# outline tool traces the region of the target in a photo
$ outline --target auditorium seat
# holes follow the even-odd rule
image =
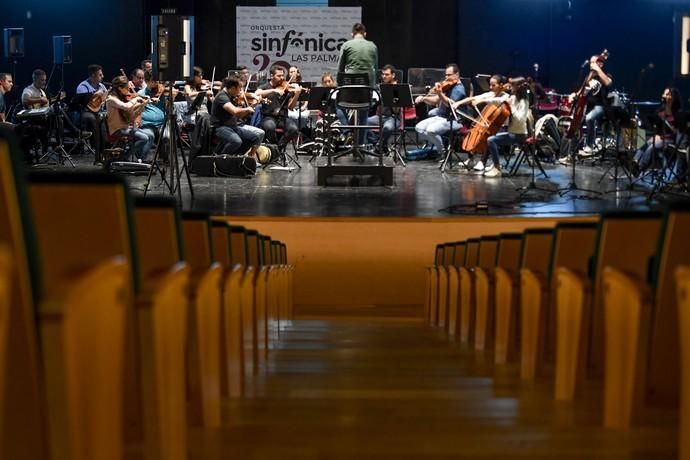
[[[258,365],[257,320],[255,304],[255,298],[256,294],[255,285],[255,281],[258,272],[262,264],[262,244],[259,233],[255,230],[247,230],[248,257],[249,265],[241,282],[241,289],[242,295],[241,304],[242,314],[244,347],[245,357],[244,355],[245,374],[248,376],[258,373]]]
[[[690,265],[690,244],[686,244],[690,231],[690,207],[685,203],[671,206],[665,213],[658,241],[651,241],[656,247],[656,254],[649,265],[638,268],[626,266],[618,268],[605,265],[603,278],[604,288],[605,345],[604,426],[611,428],[628,428],[639,416],[646,402],[656,402],[675,407],[678,398],[679,363],[678,358],[678,314],[674,284],[674,272],[679,265]],[[654,240],[651,232],[647,238]]]
[[[516,233],[499,234],[499,243],[494,274],[495,306],[494,310],[495,324],[494,351],[494,363],[503,364],[507,362],[509,358],[513,358],[517,353],[517,338],[519,315],[519,310],[517,304],[517,298],[514,294],[517,283],[517,273],[519,269],[521,260],[521,249],[524,243],[522,234]]]
[[[619,268],[641,277],[645,275],[649,259],[655,252],[661,221],[659,213],[623,212],[607,212],[602,215],[599,221],[595,248],[588,273],[584,273],[565,267],[558,267],[556,276],[558,281],[556,315],[557,334],[556,339],[557,343],[555,377],[555,396],[557,400],[572,400],[575,396],[578,384],[582,383],[585,377],[600,377],[604,367],[603,341],[604,330],[603,275],[605,267]]]
[[[459,308],[460,314],[460,339],[462,343],[472,343],[474,336],[474,326],[475,322],[474,311],[475,294],[474,289],[474,267],[478,264],[479,246],[480,242],[479,238],[471,238],[466,240],[466,253],[464,266],[459,268],[460,304]]]
[[[529,381],[535,379],[538,372],[543,370],[547,360],[552,360],[555,349],[556,273],[557,267],[565,267],[578,272],[586,272],[590,258],[593,252],[596,234],[596,223],[581,223],[561,222],[556,225],[546,268],[541,263],[535,263],[534,267],[522,268],[520,272],[520,308],[522,316],[521,327],[521,379]]]
[[[136,245],[131,225],[131,214],[125,181],[105,173],[69,173],[43,172],[32,174],[29,189],[30,208],[35,231],[37,256],[41,263],[40,278],[41,297],[36,309],[42,355],[44,396],[46,403],[48,431],[49,449],[59,458],[120,458],[122,454],[123,432],[123,396],[129,393],[126,349],[132,329],[133,295],[138,291]]]
[[[678,460],[690,460],[690,265],[683,265],[675,270],[676,291],[678,308],[678,326],[677,333],[679,337],[680,380],[679,385],[680,390],[679,431],[678,435],[679,445]]]
[[[460,265],[464,262],[465,246],[465,242],[453,242],[454,249],[453,252],[453,257],[447,265],[448,277],[448,291],[447,298],[448,322],[447,329],[449,336],[454,337],[458,336],[459,314],[458,309],[459,301],[459,274],[458,270]]]
[[[214,428],[220,427],[221,417],[220,409],[221,389],[221,314],[223,267],[213,260],[213,251],[211,235],[211,225],[207,213],[187,212],[183,214],[182,226],[186,259],[190,272],[189,306],[187,343],[188,355],[188,376],[190,403],[189,416],[191,424]]]
[[[245,359],[242,308],[242,295],[241,286],[248,264],[247,230],[243,226],[229,225],[232,253],[232,266],[225,282],[224,310],[225,352],[225,360],[227,379],[226,394],[233,399],[242,396],[244,389],[245,372],[244,357]]]
[[[498,250],[498,244],[499,240],[497,236],[482,236],[479,242],[479,246],[477,263],[474,268],[475,316],[474,341],[474,350],[481,351],[493,348],[494,328],[494,286],[493,273],[496,263],[496,257]]]
[[[166,197],[136,199],[135,228],[140,267],[141,289],[136,302],[137,353],[142,414],[144,425],[144,448],[148,459],[186,459],[187,440],[186,381],[186,349],[189,277],[189,267],[184,261],[183,239],[179,209],[174,199]]]
[[[10,298],[13,266],[10,247],[0,243],[0,395],[4,395],[0,399],[0,437],[3,430],[3,419],[5,379],[7,378],[6,364],[6,358],[8,351],[9,319],[10,313]]]

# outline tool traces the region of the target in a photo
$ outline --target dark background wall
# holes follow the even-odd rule
[[[330,0],[330,6],[362,6],[363,21],[369,29],[369,37],[379,45],[381,63],[392,63],[401,68],[416,67],[442,67],[446,62],[457,61],[464,75],[483,73],[533,74],[533,63],[539,63],[539,77],[562,92],[575,89],[582,77],[578,68],[585,58],[607,47],[612,54],[606,68],[614,77],[616,87],[633,93],[637,99],[657,98],[664,86],[673,83],[681,87],[686,97],[690,95],[690,81],[674,79],[674,62],[677,54],[675,12],[690,11],[688,0],[360,0]],[[27,0],[5,4],[0,27],[25,27],[27,57],[19,65],[15,79],[20,87],[28,85],[32,68],[41,67],[49,72],[52,64],[52,35],[73,35],[73,63],[64,67],[67,90],[71,91],[85,75],[87,65],[93,62],[102,64],[108,80],[124,67],[128,73],[149,51],[149,14],[159,13],[162,7],[177,7],[179,14],[194,14],[196,23],[196,63],[208,69],[216,65],[220,71],[235,67],[235,6],[272,6],[276,0],[247,0],[235,1],[213,0],[126,0],[103,2],[80,0],[56,1]],[[640,70],[650,62],[655,66],[640,77]],[[10,69],[10,64],[3,59],[0,69]],[[52,87],[58,89],[59,76],[54,76]]]

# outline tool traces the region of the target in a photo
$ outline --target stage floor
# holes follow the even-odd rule
[[[406,217],[447,218],[457,216],[568,216],[597,214],[605,210],[645,210],[662,208],[667,201],[690,199],[690,195],[676,186],[670,192],[653,194],[652,184],[636,181],[632,190],[627,190],[628,178],[615,182],[612,177],[613,169],[607,172],[609,164],[577,163],[574,182],[581,188],[604,192],[600,195],[576,191],[561,196],[554,191],[567,187],[571,181],[572,167],[543,162],[548,178],[538,177],[535,185],[548,191],[530,190],[524,195],[515,189],[527,186],[531,181],[530,169],[525,163],[514,177],[486,178],[480,174],[469,172],[457,164],[442,174],[439,162],[431,160],[408,162],[406,167],[394,166],[394,186],[380,186],[380,179],[373,177],[335,177],[325,186],[317,186],[317,170],[307,156],[299,156],[300,169],[293,165],[290,170],[276,166],[260,169],[254,178],[191,177],[194,194],[192,198],[186,179],[182,180],[183,210],[207,211],[215,215],[279,217]],[[128,181],[133,192],[142,194],[146,176],[129,176]],[[168,193],[159,176],[151,181],[150,194]],[[91,158],[76,156],[77,169],[90,168]],[[393,164],[390,158],[386,164]]]

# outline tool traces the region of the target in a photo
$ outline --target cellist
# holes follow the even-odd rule
[[[475,164],[474,170],[483,171],[485,177],[500,177],[502,173],[499,154],[501,146],[507,146],[517,144],[523,141],[527,135],[527,123],[529,115],[529,86],[523,77],[512,78],[509,82],[503,75],[495,75],[490,78],[489,91],[480,95],[464,99],[456,103],[455,107],[471,103],[476,104],[480,103],[493,104],[498,106],[504,103],[509,105],[511,113],[507,131],[500,132],[487,138],[487,148],[481,160]],[[511,88],[513,95],[508,94],[504,89]],[[488,163],[490,156],[491,164]]]

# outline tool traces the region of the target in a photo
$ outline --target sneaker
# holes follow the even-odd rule
[[[475,164],[473,168],[474,171],[482,171],[486,168],[485,167],[484,163],[481,160],[476,163]]]
[[[558,163],[562,165],[570,165],[571,163],[571,159],[569,155],[567,155],[563,157],[559,159],[558,158]]]
[[[584,146],[578,153],[579,156],[586,157],[591,157],[593,154],[593,149],[589,146]]]
[[[484,173],[484,177],[500,177],[502,174],[501,169],[494,167]]]

